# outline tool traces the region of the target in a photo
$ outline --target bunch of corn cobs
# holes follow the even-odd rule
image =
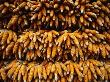
[[[110,80],[110,0],[0,0],[0,82],[109,82]]]

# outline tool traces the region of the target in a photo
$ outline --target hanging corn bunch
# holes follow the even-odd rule
[[[32,82],[41,81],[50,81],[48,82],[58,81],[58,82],[63,80],[63,82],[68,82],[66,81],[72,82],[70,81],[75,82],[75,79],[81,81],[79,82],[85,81],[83,82],[93,81],[97,81],[98,78],[101,78],[99,79],[100,81],[107,80],[105,81],[110,80],[110,63],[109,61],[105,62],[97,61],[98,60],[89,59],[91,60],[83,61],[85,62],[81,61],[79,63],[75,63],[71,61],[67,61],[63,63],[61,62],[49,62],[45,61],[39,64],[40,63],[31,62],[29,63],[26,61],[23,62],[23,61],[14,60],[10,63],[0,69],[1,78],[4,80],[6,80],[6,76],[7,77],[13,80],[14,82],[14,80],[22,82],[27,82],[27,81],[31,82],[32,80]]]
[[[105,30],[109,29],[110,25],[110,15],[109,17],[110,11],[110,4],[108,3],[105,4],[99,0],[95,2],[90,3],[92,2],[89,0],[82,0],[81,2],[78,0],[73,1],[71,0],[70,1],[68,0],[67,1],[65,0],[61,2],[55,1],[47,1],[42,2],[36,1],[29,1],[30,0],[26,1],[18,2],[12,3],[4,2],[4,3],[0,5],[1,17],[1,24],[2,22],[1,28],[13,29],[13,30],[17,29],[21,30],[29,28],[40,29],[48,29],[46,28],[53,29],[61,30],[66,29],[73,29],[86,28],[100,30]],[[7,18],[5,15],[7,12],[7,15],[9,11],[10,13],[10,14]]]
[[[11,56],[12,55],[18,58],[19,59],[23,59],[25,56],[25,59],[31,61],[29,60],[34,60],[40,57],[44,59],[46,58],[47,59],[51,60],[56,57],[60,58],[68,59],[68,55],[69,57],[70,55],[75,62],[77,58],[79,58],[83,60],[89,58],[87,57],[92,57],[94,54],[96,57],[101,56],[104,58],[109,58],[110,48],[110,34],[105,32],[102,34],[98,33],[98,31],[86,29],[84,31],[80,31],[76,30],[76,31],[72,33],[65,30],[66,31],[59,32],[52,30],[53,31],[42,30],[35,32],[31,31],[27,32],[25,32],[22,34],[17,36],[15,32],[4,30],[5,31],[1,30],[0,36],[1,35],[0,39],[1,41],[1,54],[3,55],[3,59]],[[9,53],[11,52],[12,54]]]

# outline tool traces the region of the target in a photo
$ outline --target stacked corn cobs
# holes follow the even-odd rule
[[[109,82],[110,80],[110,0],[55,0],[51,1],[47,0],[0,0],[0,82]]]

